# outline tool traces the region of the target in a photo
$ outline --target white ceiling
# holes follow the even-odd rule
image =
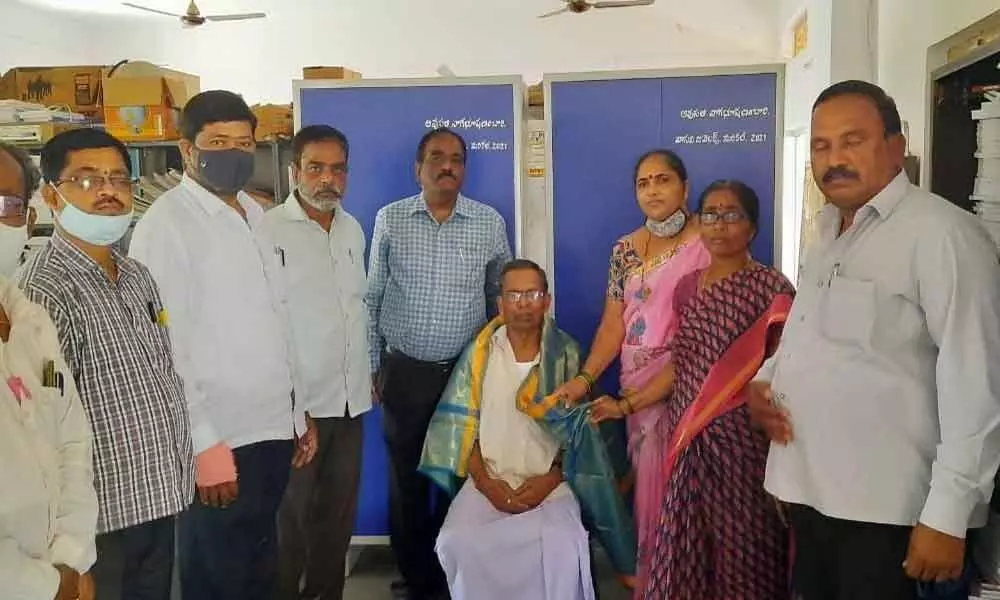
[[[309,11],[315,11],[318,6],[331,9],[356,8],[360,8],[371,0],[331,0],[321,3],[298,0],[294,3],[287,0],[198,0],[198,6],[204,14],[266,11],[270,14]],[[62,11],[142,18],[163,18],[155,15],[124,6],[120,0],[17,0],[24,3]],[[464,12],[490,13],[501,5],[505,8],[516,6],[532,16],[560,7],[564,0],[479,0],[478,4],[473,0],[463,0]],[[775,20],[780,6],[796,0],[730,0],[722,4],[736,5],[740,8],[734,12],[717,12],[716,20],[723,22],[745,19],[745,8],[766,17],[770,21]],[[683,0],[660,0],[655,6],[625,10],[635,14],[649,14],[654,10],[660,15],[683,15],[693,3]],[[134,3],[169,12],[183,13],[188,4],[188,0],[130,0]],[[444,16],[453,11],[444,8],[442,0],[429,0],[421,7],[415,3],[421,0],[396,0],[395,4],[401,8],[417,8],[422,12],[435,12]],[[610,13],[606,11],[591,11],[586,17]],[[434,10],[427,10],[428,6],[434,6]],[[575,15],[579,18],[585,15]]]
[[[371,77],[434,76],[439,65],[448,65],[458,75],[522,74],[532,82],[544,72],[584,71],[705,66],[780,61],[779,5],[785,0],[659,0],[650,7],[598,10],[540,20],[536,16],[560,6],[562,0],[198,0],[205,14],[253,11],[267,12],[268,19],[239,23],[215,23],[189,30],[167,17],[151,15],[122,6],[118,0],[18,0],[37,8],[58,9],[67,18],[101,22],[71,29],[89,34],[87,59],[108,65],[123,58],[143,59],[201,75],[203,87],[241,88],[253,99],[288,100],[291,82],[307,64],[348,65]],[[188,0],[131,0],[170,12],[182,12]],[[80,60],[75,54],[63,61]]]
[[[124,6],[120,0],[20,0],[24,2],[62,11],[86,13],[98,13],[108,15],[118,15],[148,18],[157,18],[157,16]],[[203,13],[221,13],[255,11],[267,3],[242,0],[200,0],[198,4]],[[175,13],[184,13],[188,4],[188,0],[133,0],[135,4],[145,5],[153,8]]]

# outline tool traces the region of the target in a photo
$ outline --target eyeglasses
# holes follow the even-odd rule
[[[27,202],[22,198],[18,196],[0,195],[0,218],[17,217],[23,217],[26,213]]]
[[[711,212],[704,212],[700,214],[701,223],[707,225],[712,225],[721,222],[727,225],[738,223],[747,219],[746,215],[740,211],[728,211],[723,213]]]
[[[109,184],[116,191],[126,193],[130,193],[132,189],[132,181],[130,177],[125,175],[113,175],[107,176],[95,174],[87,174],[89,175],[72,176],[56,181],[55,185],[61,185],[65,183],[71,183],[84,192],[92,192],[100,189]]]
[[[522,299],[531,303],[535,303],[541,300],[547,295],[546,292],[539,290],[530,290],[528,291],[505,291],[502,296],[505,301],[516,304],[519,303]]]

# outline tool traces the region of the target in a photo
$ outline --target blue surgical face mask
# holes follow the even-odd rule
[[[87,213],[71,204],[56,187],[50,183],[52,188],[63,202],[65,207],[56,215],[56,220],[65,232],[83,241],[96,246],[110,246],[122,238],[130,226],[132,219],[132,211],[121,215],[102,215]]]

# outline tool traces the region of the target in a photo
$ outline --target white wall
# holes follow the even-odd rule
[[[926,82],[927,48],[932,44],[934,24],[932,14],[936,0],[879,0],[879,84],[896,100],[901,116],[909,125],[909,150],[924,159],[924,121],[927,87]]]
[[[785,123],[787,131],[801,131],[809,127],[812,104],[819,93],[833,82],[848,79],[874,80],[877,72],[878,15],[877,0],[781,0],[778,14],[779,34],[786,37],[794,21],[805,11],[808,18],[808,42],[806,51],[799,56],[789,60],[786,72],[786,104]]]
[[[213,10],[259,9],[269,13],[269,19],[255,22],[210,24],[197,30],[185,29],[168,19],[120,19],[127,24],[102,32],[99,47],[114,50],[114,56],[143,59],[199,74],[204,88],[226,88],[243,93],[249,101],[290,101],[292,79],[300,78],[303,65],[346,65],[361,71],[367,77],[434,76],[438,65],[447,64],[457,75],[522,74],[531,83],[547,72],[676,67],[772,62],[780,56],[775,16],[778,0],[702,0],[696,3],[662,2],[650,7],[605,10],[540,20],[535,16],[559,5],[559,0],[504,0],[497,2],[461,0],[433,0],[433,4],[408,0],[375,0],[332,2],[325,0],[259,0],[255,2],[214,1]]]
[[[788,62],[786,67],[785,96],[785,126],[787,132],[808,128],[812,103],[817,95],[829,84],[830,66],[830,50],[832,45],[831,26],[833,11],[831,0],[782,0],[779,12],[779,35],[786,36],[788,30],[804,9],[808,17],[808,40],[807,49],[801,54]]]
[[[96,41],[91,33],[93,24],[81,15],[54,12],[8,0],[0,0],[2,7],[3,25],[0,29],[0,72],[15,66],[43,66],[57,64],[92,64],[94,60]]]
[[[1000,10],[1000,0],[932,0],[930,32],[933,44],[940,41],[960,31],[995,12]]]
[[[895,98],[903,119],[909,123],[909,142],[911,151],[921,157],[922,165],[926,167],[927,155],[925,151],[926,120],[928,97],[928,49],[1000,9],[1000,0],[879,0],[879,83]]]
[[[878,10],[879,0],[837,0],[832,6],[833,14],[831,25],[831,62],[830,81],[834,82],[853,79],[875,82],[877,78]]]

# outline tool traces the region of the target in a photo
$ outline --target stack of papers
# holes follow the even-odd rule
[[[133,220],[138,221],[144,214],[149,207],[154,202],[165,192],[179,185],[183,174],[172,169],[165,174],[157,173],[141,176],[134,187],[134,209]]]
[[[85,123],[89,121],[85,116],[71,112],[68,108],[56,106],[50,107],[43,105],[15,100],[0,100],[0,124],[21,124],[44,123]]]
[[[1000,600],[1000,586],[992,584],[984,584],[974,595],[969,596],[969,600]]]
[[[1000,249],[1000,91],[991,91],[986,94],[986,100],[979,110],[972,111],[972,118],[978,122],[977,134],[978,148],[975,156],[978,160],[978,171],[971,198],[975,210]]]

